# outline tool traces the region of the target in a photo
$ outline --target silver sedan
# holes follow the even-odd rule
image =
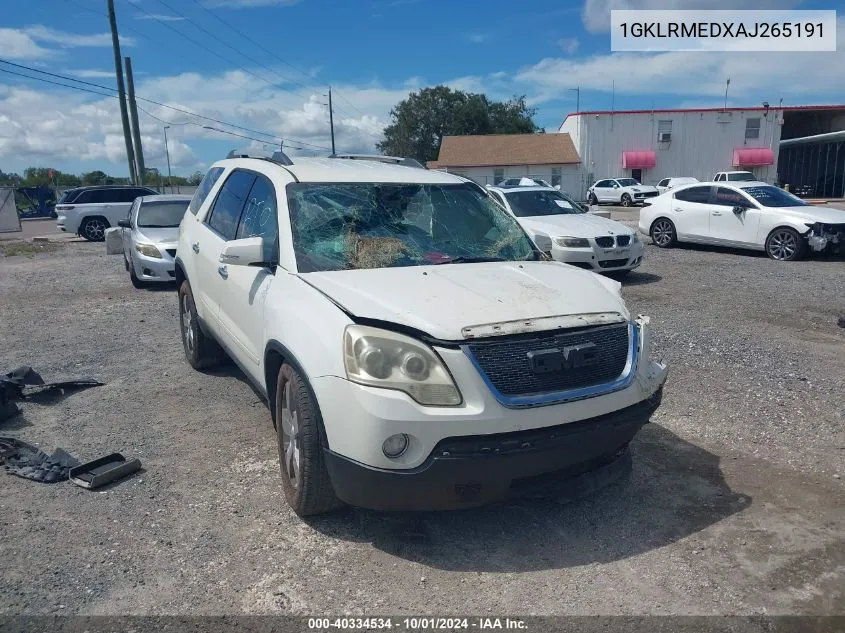
[[[136,198],[131,207],[127,218],[117,223],[122,230],[122,236],[125,266],[134,287],[141,288],[152,283],[169,282],[175,280],[175,258],[178,239],[179,226],[192,196],[180,195],[154,195]]]

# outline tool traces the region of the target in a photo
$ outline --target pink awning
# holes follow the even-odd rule
[[[774,154],[772,149],[766,148],[739,148],[733,150],[733,166],[737,167],[744,166],[751,166],[770,165],[774,164]]]
[[[656,155],[654,151],[649,150],[647,151],[625,151],[622,155],[622,165],[624,169],[641,168],[650,168],[656,166]]]

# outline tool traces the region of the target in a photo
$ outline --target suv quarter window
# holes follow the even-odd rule
[[[269,179],[262,175],[257,175],[254,183],[248,195],[242,216],[236,232],[236,239],[252,237],[262,237],[264,241],[264,262],[278,262],[279,258],[277,198],[275,189]]]
[[[196,215],[212,189],[223,172],[225,171],[223,167],[212,167],[206,174],[201,181],[188,207],[191,213]]]
[[[253,184],[256,178],[256,174],[245,170],[236,169],[229,176],[221,188],[204,222],[207,225],[225,240],[231,240],[235,238],[240,217]]]
[[[711,186],[695,186],[679,191],[674,194],[675,198],[682,201],[707,204],[709,202]]]

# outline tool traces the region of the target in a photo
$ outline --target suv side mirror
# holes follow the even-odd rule
[[[131,228],[131,224],[130,220],[126,219],[122,219],[118,221],[118,227],[123,228]]]
[[[220,263],[226,264],[246,266],[264,263],[264,239],[261,237],[251,237],[228,241],[223,248],[219,257]]]

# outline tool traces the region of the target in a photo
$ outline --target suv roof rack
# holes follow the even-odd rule
[[[392,164],[416,168],[427,169],[424,165],[415,159],[406,157],[398,157],[381,155],[359,154],[333,154],[328,157],[331,158],[353,160],[366,160]]]
[[[267,152],[250,148],[244,149],[232,149],[227,155],[226,159],[239,158],[250,158],[266,160],[282,165],[293,165],[293,161],[282,151]]]

